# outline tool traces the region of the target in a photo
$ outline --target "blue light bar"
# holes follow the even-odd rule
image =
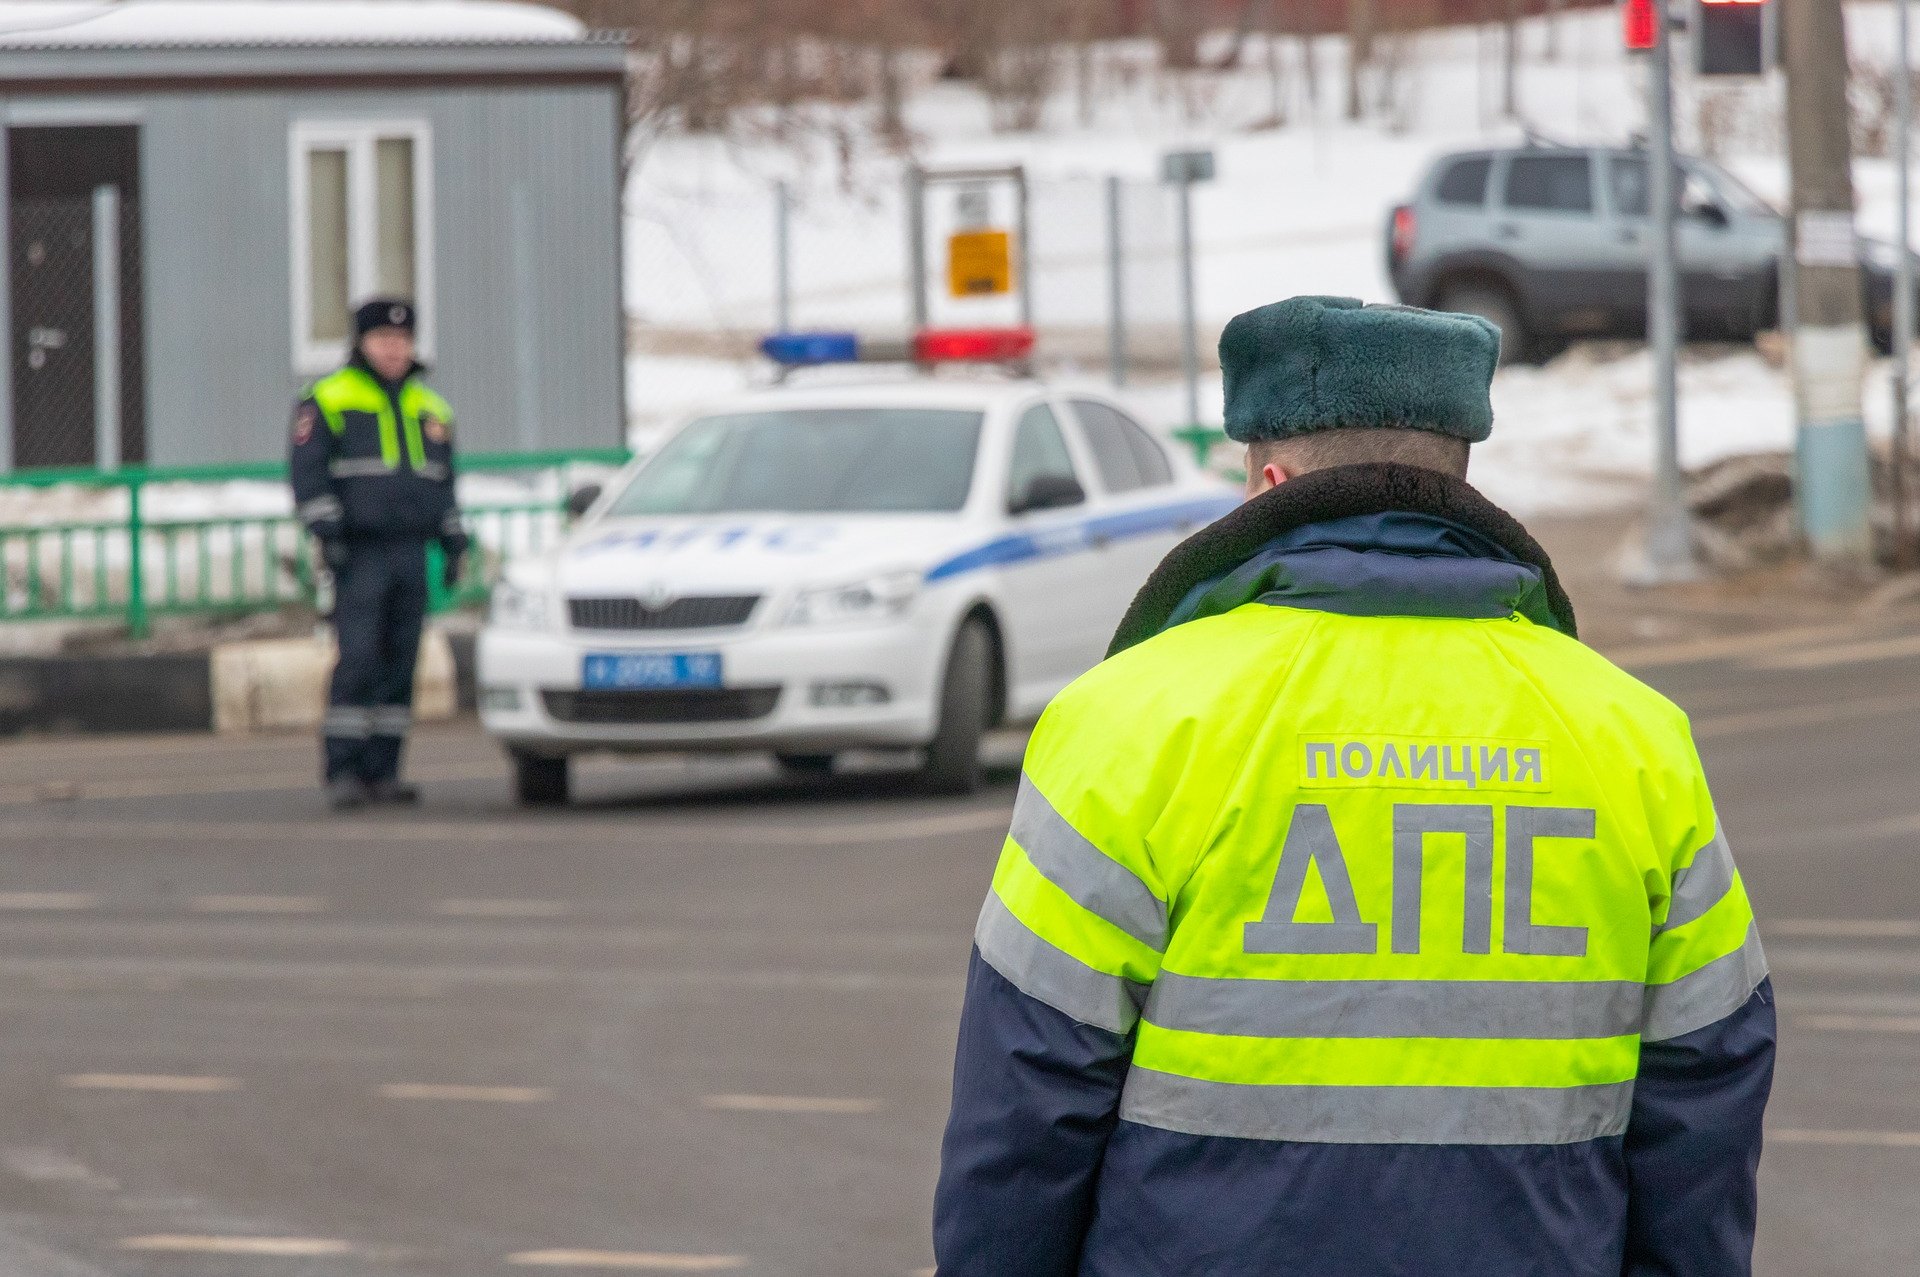
[[[860,342],[856,333],[824,331],[776,333],[765,337],[760,344],[761,351],[769,359],[781,365],[792,366],[855,362],[860,358]]]

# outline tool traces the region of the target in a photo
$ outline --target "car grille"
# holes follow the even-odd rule
[[[744,624],[759,601],[759,595],[723,595],[719,596],[691,596],[675,599],[659,607],[650,607],[635,597],[569,598],[570,621],[573,627],[580,629],[622,631],[684,630],[727,627]]]
[[[542,693],[547,714],[560,722],[584,724],[680,724],[755,720],[771,715],[781,693],[780,686],[734,688],[546,690]]]

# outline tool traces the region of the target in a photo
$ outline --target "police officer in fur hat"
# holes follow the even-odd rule
[[[1139,594],[1104,663],[1059,694],[1033,732],[1008,836],[975,934],[933,1230],[941,1277],[1129,1277],[1250,1274],[1380,1277],[1751,1273],[1757,1170],[1776,1042],[1774,1001],[1751,907],[1682,712],[1578,641],[1572,607],[1543,548],[1465,480],[1470,445],[1488,438],[1498,331],[1479,318],[1305,296],[1238,316],[1221,337],[1228,435],[1248,447],[1248,502],[1174,549]]]
[[[453,408],[427,384],[415,355],[416,308],[405,299],[381,298],[365,302],[354,315],[355,345],[346,366],[313,384],[294,410],[291,446],[291,476],[298,517],[317,540],[335,583],[334,623],[339,649],[324,726],[324,777],[329,804],[338,811],[379,803],[417,803],[418,789],[400,780],[401,753],[410,724],[415,665],[428,598],[426,545],[437,540],[444,552],[444,584],[455,584],[468,543],[454,496]]]

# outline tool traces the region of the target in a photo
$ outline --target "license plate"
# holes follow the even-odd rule
[[[624,689],[722,687],[722,661],[720,653],[589,653],[583,659],[582,684],[585,689]]]

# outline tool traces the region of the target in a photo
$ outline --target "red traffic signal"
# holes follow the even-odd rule
[[[1622,11],[1625,48],[1630,51],[1646,51],[1656,48],[1658,32],[1657,23],[1660,17],[1660,6],[1665,0],[1624,0]]]

